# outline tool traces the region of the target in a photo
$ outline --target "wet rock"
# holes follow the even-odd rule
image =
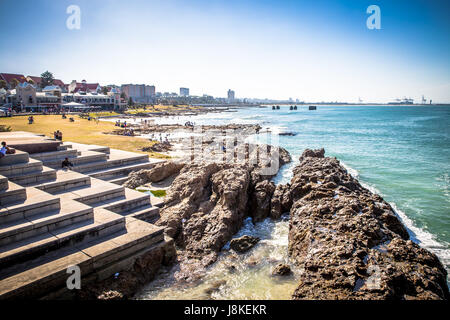
[[[180,249],[177,259],[180,263],[180,269],[176,277],[188,281],[195,281],[204,274],[202,270],[217,260],[218,254],[224,246],[241,227],[245,218],[250,216],[257,220],[267,217],[270,213],[271,198],[276,186],[268,180],[278,172],[279,167],[275,167],[275,171],[264,171],[265,166],[272,165],[273,161],[277,162],[290,161],[290,155],[286,150],[282,151],[265,145],[248,149],[248,161],[241,164],[233,163],[219,163],[212,161],[193,161],[183,167],[167,191],[164,207],[160,211],[160,218],[155,224],[165,227],[165,233],[174,239],[176,244]],[[269,152],[264,159],[264,153],[267,149]],[[255,211],[249,209],[255,207]]]
[[[309,149],[305,149],[300,158],[300,162],[301,162],[306,158],[324,158],[325,152],[324,148],[322,148],[320,149],[313,150]]]
[[[293,295],[293,299],[449,299],[449,293],[446,281],[446,270],[435,255],[410,241],[406,229],[388,203],[359,184],[335,158],[324,157],[324,150],[305,150],[300,159],[300,163],[294,170],[294,175],[291,181],[291,195],[293,203],[290,212],[289,253],[293,261],[305,270],[299,277],[299,284]]]
[[[182,169],[179,175],[173,182],[167,193],[165,205],[160,212],[161,217],[155,224],[165,227],[165,232],[176,240],[177,245],[183,249],[178,258],[182,264],[179,276],[191,278],[193,274],[193,268],[200,268],[208,266],[217,259],[217,254],[222,248],[240,228],[247,213],[248,189],[250,181],[249,172],[246,167],[223,164],[210,163],[205,165],[197,164],[191,164]]]
[[[297,135],[297,133],[291,132],[283,132],[278,134],[281,136],[293,136]]]
[[[239,253],[243,253],[248,251],[249,250],[259,242],[261,240],[257,237],[249,236],[247,235],[241,236],[243,237],[232,239],[230,242],[230,248]]]
[[[259,264],[261,260],[260,258],[257,258],[253,256],[249,258],[246,261],[246,265],[250,267],[253,267]]]
[[[286,276],[291,274],[291,269],[288,265],[281,263],[274,267],[274,268],[272,272],[272,275]]]
[[[220,280],[213,283],[207,288],[204,291],[205,294],[210,295],[214,293],[215,292],[219,291],[220,287],[226,284],[226,280]]]

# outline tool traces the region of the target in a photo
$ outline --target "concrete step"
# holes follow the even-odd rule
[[[119,185],[123,185],[128,179],[128,174],[124,174],[126,175],[122,175],[110,177],[108,179],[104,179],[104,180],[109,182],[112,183]]]
[[[126,188],[124,190],[124,195],[119,197],[110,199],[106,201],[100,202],[94,205],[99,208],[103,208],[119,214],[124,214],[127,212],[143,206],[150,206],[150,199],[149,195]]]
[[[110,159],[106,161],[98,161],[85,164],[77,165],[72,169],[75,171],[88,174],[101,170],[108,168],[114,168],[122,166],[126,166],[145,163],[149,163],[147,158],[139,156],[128,157],[130,158],[116,159]]]
[[[156,222],[160,217],[160,213],[159,215],[160,208],[154,206],[144,205],[146,206],[139,207],[132,210],[128,211],[123,214],[127,217],[131,217],[144,221],[151,223],[152,223]]]
[[[48,182],[56,179],[56,171],[53,169],[43,166],[41,171],[30,172],[23,174],[16,174],[7,178],[10,180],[22,186],[27,186],[35,184],[40,183]]]
[[[61,209],[51,210],[8,223],[0,225],[0,246],[2,246],[31,237],[39,235],[55,229],[93,218],[93,208],[73,200],[65,199],[61,199]]]
[[[123,165],[111,168],[101,168],[97,170],[88,172],[87,174],[92,177],[108,181],[118,178],[121,178],[128,175],[129,173],[143,169],[149,169],[153,168],[155,164],[148,162],[135,164],[127,165]]]
[[[113,275],[117,272],[128,269],[133,265],[137,257],[146,252],[156,250],[165,243],[163,228],[158,227],[132,218],[126,218],[125,230],[105,237],[98,238],[93,241],[75,247],[70,250],[60,250],[46,254],[27,263],[0,270],[0,299],[6,299],[23,298],[36,299],[55,291],[68,291],[66,284],[68,275],[66,270],[70,266],[77,265],[81,268],[82,282],[89,278],[101,280]]]
[[[150,194],[151,202],[152,206],[159,207],[157,208],[162,208],[164,205],[165,201],[165,197],[156,197],[152,194]]]
[[[78,188],[83,187],[89,187],[91,184],[91,177],[69,170],[57,170],[56,173],[56,179],[48,182],[43,183],[39,183],[33,186],[43,191],[53,194],[60,192],[67,191]]]
[[[0,208],[0,224],[10,223],[16,220],[24,219],[47,211],[60,209],[60,199],[54,196],[32,187],[26,187],[26,199],[22,200],[18,200],[12,203],[10,203]]]
[[[55,193],[55,195],[76,200],[85,204],[93,205],[116,198],[125,196],[125,187],[109,183],[95,178],[91,178],[91,185],[72,189],[69,192],[65,191]]]
[[[13,154],[8,154],[1,158],[0,159],[0,167],[14,165],[21,163],[26,163],[29,161],[29,157],[28,153],[21,151],[16,149],[16,152]]]
[[[7,184],[7,188],[3,190],[0,191],[0,206],[2,206],[18,201],[25,201],[26,197],[26,189],[14,183],[7,180],[6,179]]]
[[[45,165],[49,166],[45,163],[54,160],[61,160],[61,161],[66,157],[70,158],[78,156],[77,155],[77,150],[71,149],[68,150],[61,150],[50,152],[38,153],[32,154],[32,158],[38,160],[43,161]]]
[[[67,145],[59,145],[57,148],[58,151],[66,150],[70,147]]]
[[[65,226],[31,237],[2,246],[0,246],[0,269],[7,268],[19,263],[22,263],[36,258],[48,252],[53,251],[88,242],[100,237],[107,236],[125,229],[125,218],[119,215],[103,209],[94,209],[94,219],[84,220],[80,222]]]
[[[94,145],[81,144],[72,142],[64,142],[63,145],[73,149],[75,149],[79,151],[92,151],[101,152],[109,154],[110,153],[110,149],[109,147]]]
[[[1,175],[0,176],[0,191],[3,191],[8,189],[8,179],[5,177]]]
[[[30,158],[28,162],[24,163],[19,163],[8,165],[4,165],[0,166],[0,174],[5,177],[9,178],[22,175],[27,173],[41,171],[43,167],[43,165],[41,161]]]
[[[73,150],[77,153],[68,159],[73,163],[74,167],[77,167],[85,164],[94,163],[102,161],[107,161],[108,155],[104,153],[91,151],[83,151],[78,154],[77,150]],[[44,161],[44,165],[56,169],[61,169],[61,164],[65,157],[61,158],[57,158],[51,159]]]

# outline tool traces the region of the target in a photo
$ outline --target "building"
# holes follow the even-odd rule
[[[85,93],[91,93],[100,92],[101,90],[101,86],[97,83],[87,83],[85,79],[81,81],[83,82],[79,83],[75,80],[74,80],[68,85],[68,89],[67,92],[70,93],[78,93],[76,92]]]
[[[235,92],[233,90],[229,89],[227,93],[227,96],[228,102],[234,102],[235,98]]]
[[[145,103],[151,103],[155,97],[155,86],[151,85],[139,84],[125,84],[121,86],[121,91],[125,93],[127,97],[132,99],[134,101],[132,102]]]
[[[38,92],[36,85],[31,84],[27,82],[24,82],[19,84],[11,94],[12,98],[11,103],[17,107],[21,109],[34,108],[58,108],[61,104],[61,88],[58,86],[47,86],[42,92]]]
[[[28,83],[31,79],[37,87],[38,89],[41,87],[42,79],[41,77],[33,76],[27,76],[27,79]],[[52,85],[59,86],[63,93],[64,92],[66,91],[66,87],[67,87],[62,80],[58,79],[54,79]]]
[[[36,86],[31,84],[27,82],[24,82],[18,85],[17,85],[15,89],[15,101],[18,106],[24,107],[37,106]],[[13,94],[14,92],[10,92]]]
[[[189,88],[185,88],[181,87],[180,90],[180,96],[184,96],[185,97],[189,96]]]
[[[15,79],[20,83],[22,83],[27,82],[27,78],[24,75],[20,74],[1,73],[0,74],[0,80],[4,80],[7,83],[8,89],[14,89],[12,86],[13,79]]]
[[[105,95],[97,92],[93,93],[83,93],[79,92],[73,93],[68,93],[62,94],[62,104],[74,102],[86,105],[88,107],[102,107],[102,109],[114,109],[119,108],[123,105],[120,98],[120,91],[114,88]]]

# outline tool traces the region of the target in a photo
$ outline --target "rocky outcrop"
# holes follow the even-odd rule
[[[261,240],[257,237],[250,236],[248,235],[241,236],[243,237],[232,239],[230,242],[230,248],[235,251],[239,253],[243,253],[248,251],[256,245],[256,244]]]
[[[262,149],[254,148],[249,153],[248,162],[243,164],[207,162],[195,162],[185,165],[168,190],[164,206],[160,212],[161,217],[155,224],[165,227],[165,231],[169,236],[174,238],[179,248],[178,257],[180,268],[176,275],[178,279],[192,281],[202,276],[205,267],[216,261],[219,252],[223,247],[241,227],[245,217],[250,216],[258,221],[268,216],[271,210],[271,197],[275,189],[274,183],[268,181],[278,171],[279,167],[273,172],[267,173],[264,168],[271,165],[275,162],[283,163],[290,160],[289,152],[283,150],[276,154],[279,159],[269,156],[264,159]]]
[[[182,249],[178,256],[181,265],[178,277],[187,280],[194,279],[202,269],[215,261],[220,250],[239,229],[247,212],[248,190],[250,179],[247,167],[212,163],[206,165],[192,164],[185,167],[174,181],[168,191],[165,204],[160,213],[161,217],[156,224],[165,227],[166,233],[175,238],[177,243]]]
[[[294,170],[294,176],[291,182],[292,207],[290,212],[289,253],[293,261],[305,271],[299,276],[299,284],[293,295],[293,299],[449,299],[449,293],[446,281],[446,270],[435,255],[409,240],[409,236],[406,229],[397,217],[392,207],[379,196],[362,187],[335,158],[324,157],[324,149],[319,150],[305,150],[300,159],[300,163]]]
[[[276,186],[271,199],[271,208],[269,216],[273,219],[280,219],[281,215],[289,211],[292,206],[292,201],[290,189],[290,184],[282,185],[284,184],[280,184]]]
[[[263,180],[255,185],[251,194],[249,208],[249,214],[252,218],[253,222],[258,222],[263,220],[268,217],[271,211],[271,202],[272,196],[275,190],[275,184],[271,181],[267,180]]]
[[[291,273],[291,269],[288,265],[281,263],[274,267],[274,268],[272,272],[272,275],[285,276],[290,275]]]
[[[153,168],[149,169],[143,169],[129,174],[128,179],[123,185],[128,188],[134,189],[135,188],[151,182],[158,182],[163,180],[169,177],[179,173],[182,168],[184,167],[184,163],[172,161],[163,162],[156,164]]]
[[[166,152],[172,150],[172,145],[169,143],[154,143],[153,145],[142,148],[141,151],[148,152]]]

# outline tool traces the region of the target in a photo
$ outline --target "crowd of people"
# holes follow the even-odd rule
[[[115,124],[115,126],[117,126],[123,128],[127,128],[127,123],[126,121],[122,122],[119,120],[117,120]]]
[[[134,131],[132,128],[128,130],[126,128],[123,132],[123,135],[128,136],[134,136]]]

